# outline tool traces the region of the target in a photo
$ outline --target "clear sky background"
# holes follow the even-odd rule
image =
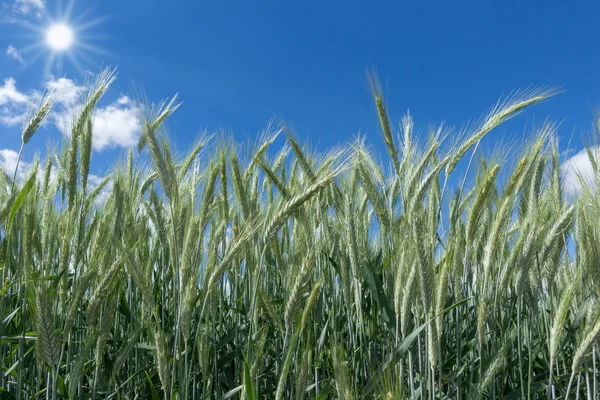
[[[47,87],[55,87],[62,97],[56,117],[39,132],[25,152],[26,162],[49,143],[60,141],[61,112],[76,104],[88,76],[109,65],[118,67],[119,77],[96,114],[94,169],[97,174],[105,173],[114,157],[136,142],[138,132],[130,96],[133,80],[154,102],[178,92],[183,105],[169,122],[171,137],[178,150],[185,150],[201,130],[229,129],[238,141],[250,140],[274,117],[290,123],[302,140],[324,150],[335,144],[349,142],[360,130],[377,151],[384,149],[365,75],[365,68],[376,68],[383,83],[391,118],[396,125],[408,108],[424,136],[428,126],[442,123],[459,128],[470,119],[480,117],[497,99],[513,90],[533,86],[558,86],[565,92],[532,109],[486,139],[484,147],[490,149],[507,138],[521,138],[529,126],[550,117],[559,122],[562,151],[566,150],[570,138],[573,152],[564,156],[565,162],[583,148],[582,138],[590,138],[600,98],[600,2],[538,0],[476,1],[281,1],[35,0],[0,0],[0,164],[7,169],[19,145],[23,111]],[[52,52],[44,40],[48,26],[63,21],[74,28],[75,43],[67,52]]]

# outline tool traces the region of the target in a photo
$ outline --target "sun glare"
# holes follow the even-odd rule
[[[99,47],[100,42],[110,37],[110,33],[103,33],[98,31],[98,26],[106,22],[107,16],[93,16],[93,10],[88,7],[90,2],[78,0],[62,0],[48,3],[57,3],[55,7],[44,7],[42,11],[34,17],[23,17],[23,27],[31,32],[24,35],[31,40],[29,45],[23,44],[20,48],[23,61],[26,65],[31,65],[40,59],[44,59],[44,75],[49,77],[63,74],[68,70],[75,70],[81,73],[94,69],[98,61],[95,56],[110,57],[115,56],[104,47]],[[46,3],[46,0],[28,0],[25,2]],[[0,11],[0,21],[2,18],[2,11]]]
[[[63,23],[59,23],[50,26],[46,32],[46,41],[49,46],[55,51],[62,51],[66,50],[70,48],[74,41],[74,34],[72,28],[67,25]]]

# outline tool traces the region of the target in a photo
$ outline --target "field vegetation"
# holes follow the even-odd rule
[[[497,103],[490,111],[461,131],[441,128],[418,134],[408,113],[395,130],[375,75],[371,76],[374,104],[387,154],[381,160],[363,138],[324,153],[313,152],[281,125],[270,124],[252,145],[243,147],[214,136],[201,136],[185,154],[176,154],[170,146],[165,122],[180,105],[175,98],[156,104],[137,98],[142,134],[138,146],[100,182],[90,181],[94,108],[116,78],[114,69],[99,74],[73,115],[71,134],[57,150],[52,148],[25,173],[0,172],[0,387],[0,398],[33,399],[419,399],[555,399],[598,398],[600,375],[600,194],[595,181],[586,183],[575,197],[564,194],[555,124],[537,125],[517,154],[481,158],[480,144],[489,132],[525,109],[556,94],[552,90],[519,91]],[[23,127],[22,142],[25,147],[53,110],[53,93],[48,93]],[[596,177],[600,176],[594,152],[589,151]]]

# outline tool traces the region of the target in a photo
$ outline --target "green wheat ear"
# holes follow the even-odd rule
[[[53,91],[47,91],[42,97],[37,105],[30,111],[23,128],[22,133],[22,144],[24,145],[28,143],[36,132],[41,126],[51,113],[56,104],[55,95]]]
[[[37,131],[50,115],[56,103],[55,94],[52,90],[49,90],[41,97],[37,105],[31,108],[26,116],[22,132],[22,141],[14,171],[12,188],[14,188],[23,151],[25,146],[32,138]]]
[[[396,173],[400,173],[400,167],[397,148],[396,147],[384,99],[382,87],[377,74],[375,70],[367,70],[367,78],[373,96],[381,127],[386,148],[396,172]]]

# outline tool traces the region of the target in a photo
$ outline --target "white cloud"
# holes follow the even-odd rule
[[[16,151],[9,149],[0,149],[0,167],[12,178],[14,174],[17,163],[18,155]],[[22,181],[26,179],[32,168],[33,164],[22,160],[19,163],[17,174],[17,181]]]
[[[15,12],[25,15],[31,14],[35,14],[37,17],[41,17],[41,11],[45,9],[45,0],[15,0],[12,7]]]
[[[2,169],[12,178],[15,172],[18,157],[18,153],[11,149],[0,149],[0,169]],[[16,176],[16,181],[22,183],[27,179],[31,173],[35,163],[30,161],[27,161],[21,158]],[[43,171],[45,164],[41,166],[38,162],[37,167],[37,177],[38,182],[42,182],[44,175]],[[50,173],[50,183],[55,185],[57,177],[57,169],[53,166]]]
[[[104,107],[96,107],[93,116],[93,146],[95,150],[100,151],[111,148],[120,147],[132,147],[136,145],[139,139],[140,128],[137,118],[137,111],[132,101],[126,96],[122,95],[115,101]],[[54,112],[54,120],[57,127],[66,137],[71,134],[72,119],[81,109],[81,101],[85,92],[89,89],[86,85],[79,85],[74,81],[65,77],[57,79],[52,77],[45,85],[48,90],[53,90],[60,108]]]
[[[17,61],[21,64],[23,64],[24,61],[20,53],[14,46],[10,45],[9,45],[6,51],[6,54],[12,59]]]
[[[93,148],[97,151],[119,147],[132,147],[136,145],[139,139],[140,129],[135,106],[127,96],[121,96],[115,101],[104,107],[97,107],[93,115]],[[77,114],[79,107],[75,106],[56,114],[55,119],[58,129],[65,135],[70,136],[72,116]]]
[[[129,97],[121,95],[118,99],[103,107],[96,107],[93,116],[93,146],[96,151],[119,147],[132,147],[136,145],[139,139],[140,131],[136,107]],[[66,78],[52,78],[44,83],[45,89],[53,91],[57,105],[52,117],[56,126],[63,135],[70,136],[72,119],[81,108],[81,100],[88,89],[87,85],[79,85],[76,81]],[[0,125],[13,126],[23,123],[29,109],[41,99],[41,93],[37,91],[22,92],[18,89],[15,79],[8,77],[0,87]]]
[[[64,135],[69,136],[71,129],[71,118],[78,113],[81,108],[79,104],[83,94],[88,89],[86,86],[77,84],[75,81],[67,78],[57,78],[51,77],[45,84],[46,90],[53,90],[57,104],[60,106],[55,109],[52,117],[58,129]]]
[[[87,89],[87,87],[78,85],[72,80],[64,77],[58,79],[52,78],[45,83],[46,88],[53,91],[56,101],[67,107],[72,107],[78,102],[83,94]]]
[[[561,170],[563,181],[563,187],[567,194],[576,194],[580,192],[582,182],[586,185],[594,185],[596,179],[592,164],[586,150],[582,150],[563,163]],[[595,146],[588,149],[597,161],[600,161],[600,146]]]
[[[117,101],[103,108],[99,108],[95,111],[93,121],[94,147],[97,150],[102,150],[106,148],[113,148],[117,146],[128,147],[132,147],[136,145],[139,139],[140,129],[136,109],[127,96],[121,96]]]
[[[3,85],[0,85],[0,125],[13,126],[23,122],[29,108],[35,104],[40,98],[40,93],[36,91],[32,91],[25,93],[18,90],[16,86],[16,81],[12,78],[5,78]]]
[[[16,165],[18,157],[18,153],[12,150],[8,149],[0,149],[0,168],[4,169],[9,174],[14,172]]]
[[[0,105],[15,104],[30,104],[30,97],[27,95],[18,91],[16,87],[16,81],[12,78],[5,78],[3,86],[0,86]]]
[[[93,174],[90,174],[88,177],[88,184],[93,188],[95,188],[101,184],[104,178]]]
[[[96,198],[95,197],[94,204],[97,206],[103,206],[109,199],[112,192],[113,186],[113,182],[111,179],[102,189]],[[96,189],[102,182],[107,177],[102,177],[91,173],[88,177],[88,186],[89,184],[88,191],[90,192]]]
[[[25,117],[25,112],[15,112],[12,108],[8,107],[0,107],[0,124],[8,127],[17,125],[23,122]]]

